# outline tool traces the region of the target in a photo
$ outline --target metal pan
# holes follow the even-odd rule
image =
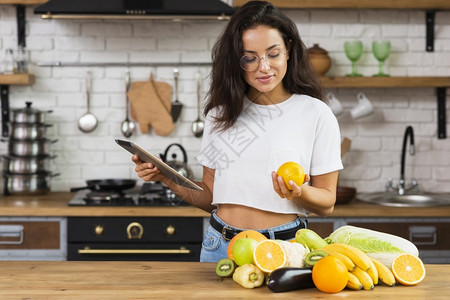
[[[71,188],[70,191],[73,192],[85,189],[97,190],[120,191],[127,189],[133,188],[136,184],[136,180],[130,179],[101,179],[99,180],[87,180],[86,182],[87,186],[83,187],[79,187]]]

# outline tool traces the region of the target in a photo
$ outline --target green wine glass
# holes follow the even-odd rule
[[[384,73],[384,65],[385,61],[388,57],[390,55],[391,49],[391,45],[390,41],[374,41],[372,44],[372,51],[376,59],[378,60],[379,64],[379,71],[378,73],[373,75],[374,76],[381,77],[385,77],[390,75]]]
[[[359,77],[363,74],[359,74],[356,69],[356,64],[357,62],[361,57],[363,53],[363,45],[361,41],[347,41],[344,43],[344,47],[347,58],[352,62],[352,71],[349,75],[348,73],[347,76],[355,77]]]

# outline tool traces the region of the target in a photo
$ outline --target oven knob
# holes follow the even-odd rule
[[[98,236],[102,235],[104,231],[104,227],[101,225],[97,225],[94,230],[96,235]]]
[[[169,225],[166,229],[166,233],[169,235],[173,235],[175,232],[175,227],[174,227],[171,225]]]
[[[143,226],[140,223],[136,222],[132,222],[127,226],[127,230],[128,239],[141,239],[143,234],[144,230]]]

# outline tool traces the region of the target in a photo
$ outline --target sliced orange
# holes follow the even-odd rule
[[[255,247],[253,253],[253,259],[256,266],[262,271],[266,273],[269,273],[276,269],[286,266],[287,262],[287,255],[283,247],[277,242],[273,240],[268,239],[259,242]]]
[[[391,271],[393,272],[394,276],[398,282],[404,285],[415,285],[421,282],[425,277],[426,272],[425,267],[423,263],[420,258],[413,255],[407,253],[403,253],[396,257],[393,261],[391,267]]]

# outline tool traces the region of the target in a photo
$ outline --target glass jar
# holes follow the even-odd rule
[[[19,47],[16,54],[16,60],[15,58],[17,69],[17,73],[27,73],[28,71],[28,65],[27,52],[25,48],[23,47]]]
[[[14,74],[16,70],[16,68],[13,51],[12,49],[6,49],[5,55],[3,63],[3,73],[6,74]]]

